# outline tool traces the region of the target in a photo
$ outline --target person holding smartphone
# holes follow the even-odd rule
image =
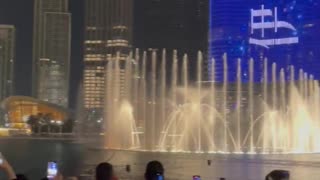
[[[8,180],[17,180],[16,174],[15,173],[13,169],[10,164],[9,164],[1,153],[0,154],[0,169],[2,170],[6,173]]]

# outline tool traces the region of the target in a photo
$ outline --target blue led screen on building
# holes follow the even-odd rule
[[[270,71],[272,62],[276,62],[279,69],[283,67],[288,76],[290,65],[294,65],[297,73],[301,67],[304,71],[314,75],[316,79],[320,79],[320,0],[210,0],[209,57],[216,59],[216,79],[220,82],[223,78],[223,66],[222,55],[227,52],[228,58],[228,81],[236,81],[237,59],[241,57],[242,77],[243,82],[248,80],[248,59],[253,58],[255,71],[255,81],[258,82],[262,80],[263,59],[268,57],[268,68]],[[210,67],[210,59],[209,62],[209,70],[213,70]]]

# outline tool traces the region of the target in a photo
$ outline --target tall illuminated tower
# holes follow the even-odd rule
[[[0,99],[1,101],[10,96],[13,95],[14,87],[14,73],[15,51],[15,27],[11,25],[0,25]]]
[[[68,11],[68,0],[34,0],[34,15],[33,60],[33,88],[32,90],[33,96],[39,99],[62,106],[67,107],[68,105],[70,62],[71,38],[71,15]]]
[[[132,8],[133,10],[132,0],[85,0],[85,30],[84,53],[84,77],[83,81],[84,93],[84,100],[85,108],[90,111],[96,111],[101,112],[104,105],[105,89],[105,68],[108,63],[119,60],[120,68],[120,82],[123,82],[124,74],[123,68],[125,68],[125,61],[131,48],[132,30]],[[120,94],[123,94],[124,88],[124,84],[121,84]],[[115,57],[118,51],[120,53],[119,59]]]

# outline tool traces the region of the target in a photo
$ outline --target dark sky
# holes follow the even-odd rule
[[[15,25],[16,29],[16,53],[15,76],[15,95],[24,95],[31,96],[31,83],[32,61],[32,53],[33,19],[33,0],[0,0],[0,24],[10,24]],[[72,50],[71,61],[70,94],[70,104],[73,108],[75,104],[75,99],[77,96],[77,90],[79,86],[79,83],[82,77],[82,57],[83,19],[83,0],[70,0],[70,5],[69,7],[72,14]]]

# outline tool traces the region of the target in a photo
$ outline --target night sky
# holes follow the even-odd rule
[[[15,25],[16,29],[16,52],[15,75],[15,95],[22,95],[31,96],[31,84],[32,78],[31,74],[32,70],[32,53],[33,19],[33,0],[0,0],[0,24],[10,24]],[[82,55],[83,53],[82,45],[83,37],[83,13],[84,15],[83,6],[83,0],[70,0],[70,4],[69,8],[72,15],[72,45],[71,66],[70,89],[70,105],[72,109],[75,105],[79,83],[82,77],[83,61]]]

